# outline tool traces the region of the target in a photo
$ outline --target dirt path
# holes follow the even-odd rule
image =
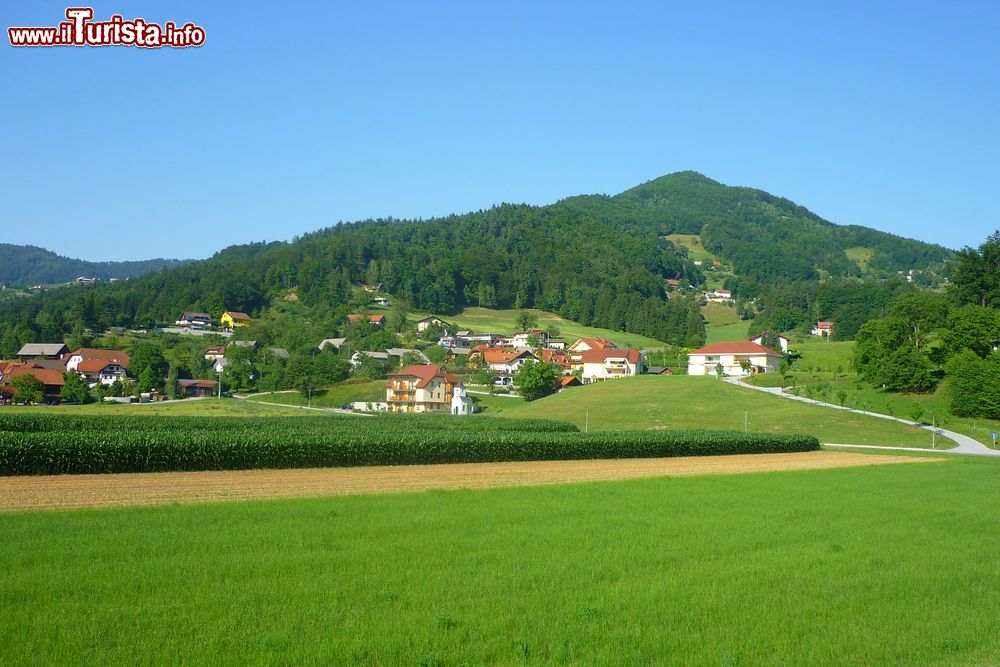
[[[665,476],[685,476],[835,468],[897,463],[922,463],[941,459],[826,451],[804,453],[641,459],[529,462],[271,470],[0,477],[0,511],[108,507],[358,494],[405,492],[433,489],[487,488]]]

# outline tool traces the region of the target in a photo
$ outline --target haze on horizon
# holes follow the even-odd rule
[[[1000,175],[1000,73],[997,69],[1000,6],[985,2],[953,7],[919,1],[902,12],[858,2],[809,9],[787,1],[755,7],[719,2],[672,8],[653,3],[625,12],[588,4],[473,6],[452,2],[431,7],[400,3],[341,7],[317,2],[295,15],[281,15],[263,2],[240,3],[241,10],[186,1],[165,4],[146,1],[93,3],[96,19],[116,13],[162,23],[192,21],[207,28],[206,46],[188,50],[105,48],[4,49],[0,81],[9,102],[0,108],[0,119],[9,130],[0,175],[1,242],[38,245],[70,257],[91,260],[206,257],[229,244],[286,239],[333,224],[372,217],[425,218],[480,209],[505,201],[547,204],[575,194],[615,193],[676,170],[695,170],[723,183],[759,188],[794,201],[837,224],[858,224],[955,248],[978,244],[999,225],[993,194]],[[5,10],[5,27],[56,25],[67,5],[42,0]]]

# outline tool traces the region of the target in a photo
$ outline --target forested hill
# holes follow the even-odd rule
[[[60,290],[0,304],[0,340],[4,349],[21,340],[54,340],[78,327],[100,330],[109,326],[149,326],[172,321],[184,309],[221,313],[224,308],[259,313],[278,298],[293,298],[313,312],[310,319],[338,326],[352,306],[353,286],[378,283],[412,308],[447,315],[469,305],[500,308],[542,308],[583,324],[633,332],[681,345],[696,345],[704,341],[704,324],[694,298],[667,293],[667,279],[701,287],[706,279],[682,249],[663,237],[672,232],[700,233],[707,248],[733,264],[740,294],[749,296],[799,281],[814,281],[823,275],[848,276],[862,272],[843,249],[863,245],[871,254],[870,264],[892,273],[945,260],[950,250],[862,228],[835,226],[791,202],[757,190],[727,187],[691,171],[662,177],[615,196],[579,196],[543,207],[504,204],[476,212],[423,221],[371,220],[334,226],[289,242],[230,247],[211,258],[123,282]]]
[[[911,269],[923,269],[943,262],[954,254],[950,249],[859,226],[840,226],[824,220],[807,209],[788,200],[751,188],[726,186],[695,172],[672,173],[610,197],[597,195],[573,197],[560,203],[600,219],[611,220],[622,226],[649,230],[663,236],[675,233],[700,235],[704,248],[731,264],[739,279],[741,290],[747,296],[763,291],[777,283],[813,281],[823,277],[884,276]],[[863,248],[867,257],[864,267],[849,257],[846,250]]]
[[[82,276],[102,279],[134,277],[163,269],[179,266],[185,260],[160,259],[114,262],[115,261],[92,262],[64,257],[39,247],[26,245],[0,244],[0,282],[27,285],[61,283],[70,281]]]

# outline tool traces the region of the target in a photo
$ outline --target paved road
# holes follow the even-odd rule
[[[899,422],[908,425],[915,426],[934,431],[938,434],[954,442],[956,447],[942,451],[947,453],[964,454],[986,456],[1000,456],[1000,451],[992,449],[972,438],[955,432],[918,423],[909,420],[873,412],[869,412],[827,403],[785,393],[781,388],[773,387],[759,387],[741,382],[739,378],[725,378],[726,382],[742,388],[760,391],[791,400],[796,400],[820,406]],[[896,450],[935,451],[921,448],[908,448],[850,445],[845,445],[829,443],[829,446],[858,448],[862,447],[874,449]]]

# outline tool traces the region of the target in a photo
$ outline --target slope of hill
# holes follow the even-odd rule
[[[710,377],[674,376],[641,376],[603,382],[570,389],[532,402],[503,397],[475,396],[488,414],[521,418],[540,417],[570,421],[582,428],[588,425],[591,430],[684,428],[744,429],[744,412],[748,430],[782,433],[805,433],[814,435],[824,442],[922,447],[931,447],[931,436],[927,431],[877,418],[831,410],[736,387]]]
[[[177,267],[187,261],[161,258],[140,261],[104,262],[92,262],[64,257],[39,247],[27,245],[17,245],[0,243],[0,282],[20,284],[24,285],[62,283],[84,276],[106,280],[112,278],[131,278],[163,269]]]
[[[835,225],[789,200],[752,188],[726,186],[695,172],[678,172],[648,182],[614,196],[581,196],[564,200],[562,204],[597,217],[614,220],[623,227],[636,227],[652,230],[662,236],[674,234],[698,235],[704,250],[732,264],[744,287],[782,282],[815,280],[825,276],[849,277],[868,274],[887,275],[911,269],[924,269],[943,262],[954,254],[949,249],[864,227]]]
[[[744,298],[797,281],[815,281],[821,276],[860,276],[862,257],[868,271],[924,267],[949,257],[947,249],[867,229],[835,226],[791,202],[758,190],[728,187],[693,172],[680,172],[651,181],[615,196],[578,196],[543,207],[504,204],[486,210],[424,221],[371,220],[334,226],[286,243],[253,244],[225,249],[212,258],[110,285],[67,290],[0,303],[0,340],[5,347],[24,339],[54,339],[78,326],[98,331],[108,326],[150,325],[172,320],[183,310],[259,312],[290,294],[324,321],[341,321],[355,300],[353,285],[383,283],[384,289],[416,310],[451,315],[473,306],[495,309],[539,308],[586,326],[635,333],[672,344],[699,345],[705,341],[705,323],[694,299],[665,290],[668,278],[700,287],[707,279],[682,248],[664,238],[673,233],[697,235],[704,251],[723,259]]]

